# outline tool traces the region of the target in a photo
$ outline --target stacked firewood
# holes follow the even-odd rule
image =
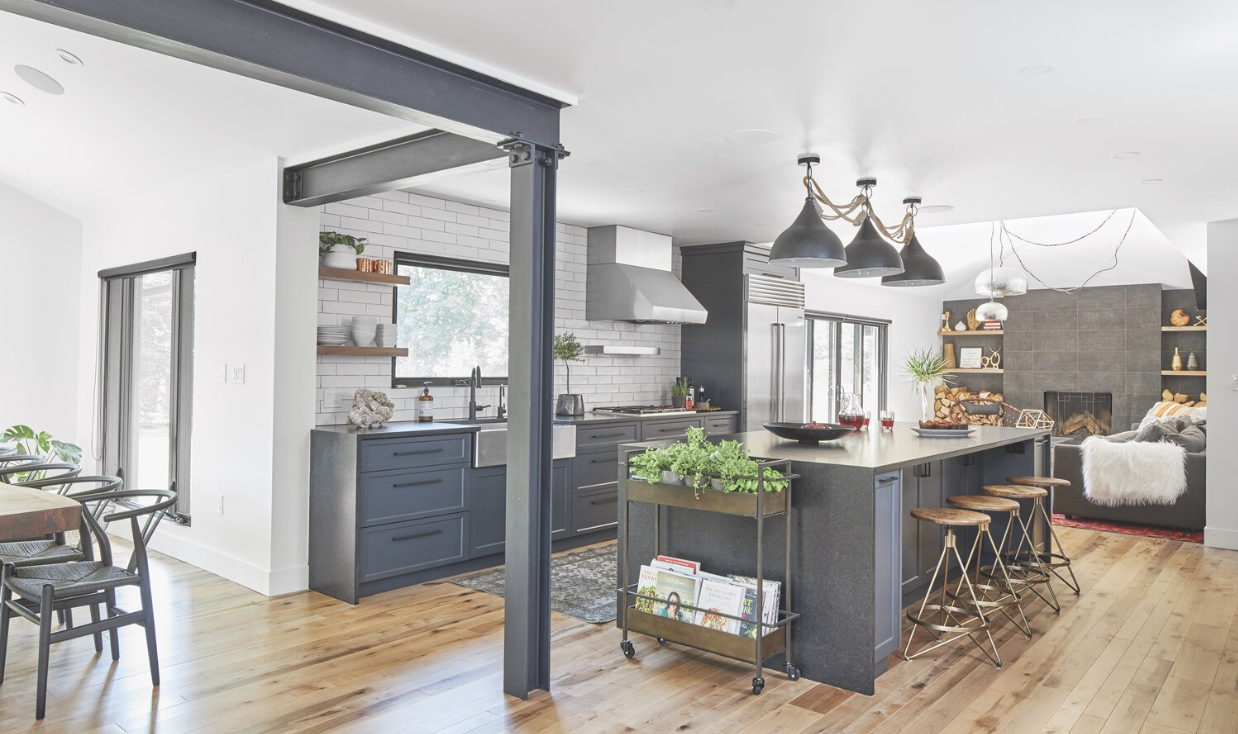
[[[935,391],[934,411],[936,419],[958,423],[966,423],[972,425],[983,425],[998,426],[1004,424],[1004,397],[1001,392],[985,391],[974,392],[964,387],[954,387],[938,386]],[[966,404],[981,405],[998,405],[997,413],[989,415],[978,414],[968,411]]]

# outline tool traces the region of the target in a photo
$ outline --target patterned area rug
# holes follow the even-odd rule
[[[1115,522],[1072,519],[1068,519],[1060,514],[1053,514],[1053,524],[1057,526],[1086,529],[1106,532],[1110,532],[1197,543],[1203,543],[1203,531],[1191,531],[1137,524]]]
[[[607,545],[552,557],[551,610],[589,623],[602,624],[616,620],[617,544],[611,542]],[[452,583],[504,597],[505,577],[505,566],[495,568],[454,579]]]

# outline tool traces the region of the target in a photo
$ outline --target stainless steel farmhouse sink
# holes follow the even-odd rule
[[[475,468],[502,466],[507,464],[507,423],[484,419],[475,421],[481,428],[476,435],[473,462]],[[575,458],[576,425],[554,424],[552,428],[552,454],[554,459]]]

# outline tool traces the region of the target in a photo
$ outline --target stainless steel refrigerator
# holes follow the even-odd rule
[[[804,422],[806,410],[806,326],[804,306],[804,285],[799,282],[748,273],[745,277],[743,421],[745,431],[761,430],[765,422]]]

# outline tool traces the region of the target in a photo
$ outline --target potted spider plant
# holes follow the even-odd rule
[[[921,402],[922,420],[929,421],[932,417],[932,399],[935,388],[940,385],[951,385],[955,380],[948,370],[948,363],[944,356],[930,348],[924,348],[910,352],[903,365],[903,374],[913,386]]]

